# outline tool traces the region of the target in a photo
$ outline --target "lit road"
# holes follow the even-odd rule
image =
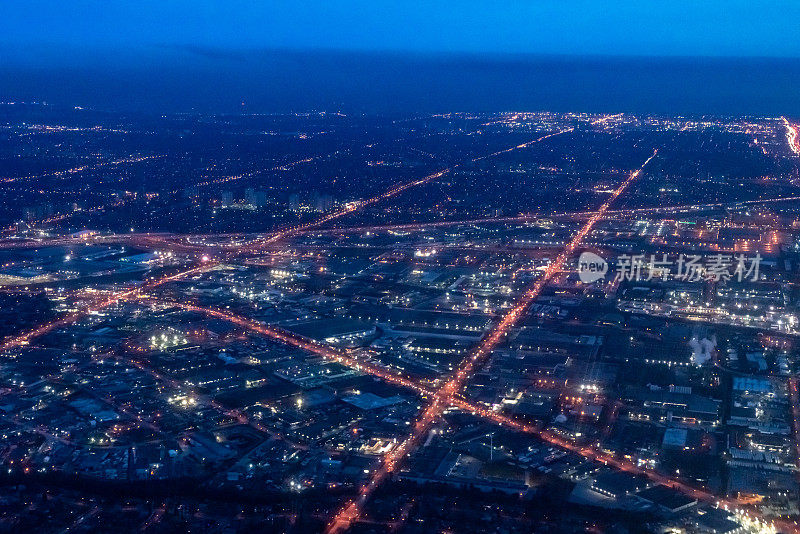
[[[313,230],[312,234],[340,234],[393,231],[417,231],[432,228],[463,225],[494,223],[532,222],[541,219],[590,217],[597,211],[574,211],[576,212],[534,213],[515,216],[482,218],[412,223],[388,225],[381,225],[350,227],[340,227],[321,230]],[[606,215],[626,216],[630,215],[653,214],[687,213],[718,208],[734,208],[747,206],[800,200],[800,196],[786,196],[774,198],[701,204],[686,204],[670,206],[661,206],[620,210],[607,210]]]
[[[411,389],[422,395],[431,395],[434,391],[418,383],[391,370],[364,359],[360,359],[354,354],[333,348],[280,328],[268,326],[243,316],[223,310],[195,305],[190,303],[169,301],[160,301],[166,304],[178,306],[185,310],[192,311],[232,323],[245,329],[283,343],[312,353],[330,361],[334,361],[348,367],[365,373],[381,379],[389,383]]]
[[[201,307],[182,302],[176,304],[185,308],[231,322],[247,329],[340,363],[390,383],[413,390],[431,401],[415,424],[410,435],[385,457],[383,465],[360,491],[358,497],[346,505],[329,526],[329,531],[336,532],[347,528],[360,516],[364,505],[377,487],[393,473],[399,463],[411,452],[428,430],[447,408],[453,406],[487,420],[536,436],[549,443],[574,452],[584,457],[631,473],[644,475],[656,482],[665,484],[705,502],[721,502],[713,494],[608,455],[592,447],[579,447],[555,435],[460,398],[460,392],[475,372],[504,339],[508,332],[527,311],[549,281],[560,271],[600,220],[613,214],[678,211],[716,207],[730,204],[715,204],[645,208],[615,211],[608,209],[655,156],[655,152],[637,171],[632,172],[598,210],[548,215],[561,216],[588,217],[586,223],[534,284],[522,296],[512,309],[490,330],[477,347],[440,389],[434,390],[372,361],[360,358],[357,354],[339,350],[229,312]],[[419,179],[398,185],[380,195],[364,200],[352,202],[342,209],[301,225],[285,228],[245,246],[224,244],[207,246],[183,244],[173,241],[179,236],[140,234],[107,236],[110,243],[116,237],[128,239],[133,243],[184,251],[212,250],[218,253],[227,248],[239,255],[265,251],[260,247],[300,234],[412,188],[435,180],[457,168],[459,164]],[[165,283],[200,273],[218,264],[213,260],[187,270],[148,282],[139,287],[116,293],[84,310],[46,324],[0,344],[0,351],[27,344],[31,339],[78,320],[86,315],[123,301],[143,296],[149,290]],[[423,229],[427,227],[484,222],[505,222],[529,220],[540,216],[528,215],[519,217],[498,218],[324,230],[330,233],[388,229]],[[469,160],[474,162],[526,147],[572,129],[552,133],[524,144]],[[799,153],[797,128],[786,121],[788,142],[795,153]],[[734,205],[794,200],[800,197],[780,198],[738,202]],[[797,416],[796,383],[794,383],[793,413],[797,430]],[[242,414],[228,410],[227,414],[251,425]],[[743,504],[732,500],[721,500],[722,504],[738,508]],[[223,234],[206,234],[215,237]]]
[[[785,117],[781,117],[787,130],[787,140],[790,148],[792,152],[796,155],[800,155],[800,135],[798,132],[798,126],[790,123]]]
[[[92,170],[110,166],[116,166],[124,164],[137,163],[157,159],[165,156],[132,156],[116,160],[82,165],[73,168],[41,174],[16,177],[8,177],[0,178],[0,182],[5,183],[10,183],[29,180],[35,180],[47,177],[63,177],[83,172],[88,170]]]
[[[236,251],[241,248],[242,244],[221,242],[213,244],[200,243],[205,239],[252,239],[252,234],[229,233],[182,234],[162,233],[126,233],[80,237],[60,237],[38,240],[28,240],[8,239],[0,240],[0,249],[24,249],[83,244],[125,244],[149,249],[164,250],[180,253],[201,253],[220,254],[228,250]],[[541,219],[590,217],[597,211],[577,211],[575,212],[535,213],[516,216],[483,218],[382,225],[343,227],[324,229],[309,228],[294,234],[337,235],[393,231],[421,231],[432,228],[475,224],[529,222]],[[649,214],[683,214],[719,208],[737,208],[747,206],[796,201],[800,200],[800,196],[785,196],[772,198],[728,202],[635,208],[624,210],[608,210],[605,215],[621,217]]]
[[[452,398],[458,393],[491,353],[505,338],[508,332],[527,311],[529,307],[540,294],[547,282],[564,267],[569,258],[598,221],[602,219],[609,207],[641,173],[644,168],[656,155],[656,150],[641,166],[627,177],[575,235],[558,256],[548,267],[543,274],[522,296],[513,307],[487,334],[472,353],[465,358],[451,377],[431,396],[431,401],[413,426],[410,434],[395,448],[386,454],[382,464],[372,475],[369,481],[361,487],[357,497],[345,505],[328,526],[327,531],[333,533],[344,531],[360,516],[364,506],[378,486],[390,476],[402,460],[415,446],[449,405]]]
[[[56,171],[49,173],[21,177],[5,178],[0,178],[0,182],[8,183],[26,180],[34,180],[49,177],[61,177],[73,174],[79,174],[85,171],[124,164],[133,164],[148,161],[165,157],[166,156],[143,156],[141,157],[131,157],[105,162],[94,164],[88,164],[61,171]],[[47,224],[62,221],[70,218],[78,212],[68,212],[69,213],[59,213],[33,221],[28,221],[29,225]],[[130,201],[130,198],[125,198],[107,204],[95,206],[91,208],[79,212],[84,214],[100,212],[108,208],[121,206]],[[5,228],[0,229],[0,233],[8,233],[16,231],[16,226],[12,225]]]
[[[296,166],[316,161],[331,155],[322,155],[280,164],[270,168],[253,171],[236,175],[230,175],[195,183],[192,187],[201,188],[253,177],[261,173],[282,170],[288,170]],[[136,197],[128,197],[110,203],[99,205],[83,210],[56,214],[45,218],[25,222],[30,226],[54,223],[69,219],[77,214],[85,214],[98,213],[110,208],[122,206],[132,201]],[[41,175],[10,179],[0,179],[0,181],[15,181],[20,180],[79,173],[84,171],[111,165],[118,165],[122,163],[135,163],[158,158],[164,156],[151,156],[153,157],[130,158],[93,165],[86,165],[63,171]],[[7,233],[16,231],[16,225],[0,229],[0,233]],[[170,195],[182,193],[184,188],[166,193]]]
[[[728,506],[729,509],[744,508],[747,504],[746,500],[721,499],[710,492],[700,488],[694,487],[653,470],[641,467],[630,461],[607,454],[592,446],[579,446],[537,426],[523,422],[453,394],[442,402],[445,407],[456,407],[464,412],[507,428],[534,436],[549,444],[574,453],[594,462],[635,475],[645,476],[653,482],[666,485],[702,502]],[[371,361],[360,358],[355,354],[325,345],[277,327],[266,325],[229,311],[187,303],[142,296],[143,299],[167,306],[175,306],[232,323],[244,329],[290,346],[304,350],[330,361],[336,362],[394,385],[410,389],[424,398],[432,398],[438,393],[427,386]],[[160,382],[167,379],[160,373],[149,370]],[[148,370],[144,364],[135,363],[138,368]],[[265,432],[270,431],[259,425],[258,429]],[[178,387],[180,383],[174,382],[173,386]],[[225,410],[220,406],[213,406],[218,409]]]
[[[102,310],[108,307],[135,297],[163,284],[179,280],[191,275],[201,273],[214,267],[217,263],[207,262],[204,264],[153,280],[149,281],[143,285],[135,288],[117,292],[97,303],[93,304],[85,309],[51,321],[28,331],[5,340],[0,345],[0,352],[27,344],[32,340],[56,329],[73,323],[88,315]]]
[[[257,252],[261,246],[267,245],[298,234],[312,228],[317,227],[369,206],[398,195],[409,189],[426,184],[452,172],[453,170],[462,166],[462,164],[457,164],[451,167],[445,168],[419,179],[399,184],[380,194],[370,198],[349,203],[344,208],[335,211],[315,221],[286,228],[275,233],[267,238],[260,239],[239,250],[240,253]],[[473,163],[529,147],[555,136],[574,131],[574,128],[567,128],[506,149],[470,159],[467,163]]]
[[[178,280],[210,269],[217,265],[217,261],[206,258],[203,264],[154,281],[150,281],[143,286],[115,293],[106,299],[83,310],[49,322],[6,340],[0,342],[0,351],[27,344],[33,339],[60,327],[74,322],[90,314],[137,296],[152,288],[165,283]],[[408,189],[435,180],[452,170],[448,168],[413,181],[396,185],[383,193],[368,199],[350,203],[344,208],[309,222],[279,230],[270,236],[259,240],[245,247],[241,247],[236,251],[241,254],[258,250],[260,245],[273,243],[302,231],[322,225],[330,221],[359,210],[365,207],[397,195]],[[476,161],[529,146],[551,137],[574,130],[571,128],[546,135],[514,147],[484,156],[474,158],[470,161]]]

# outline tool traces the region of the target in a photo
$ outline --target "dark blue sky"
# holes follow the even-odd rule
[[[191,0],[27,0],[20,2],[3,2],[0,8],[0,51],[15,59],[41,57],[42,50],[84,49],[92,52],[123,48],[130,50],[167,45],[187,45],[218,49],[272,48],[436,52],[469,52],[559,54],[800,57],[800,41],[797,37],[800,3],[795,0],[760,2],[749,0],[502,0],[487,1],[461,0],[410,1],[298,0],[281,2],[226,0],[217,1]]]
[[[435,111],[485,111],[530,110],[800,116],[800,41],[797,37],[800,3],[796,0],[761,2],[750,0],[431,0],[288,0],[282,3],[265,0],[28,0],[0,2],[0,101],[44,101],[52,104],[150,112],[276,112],[318,109],[373,113]]]

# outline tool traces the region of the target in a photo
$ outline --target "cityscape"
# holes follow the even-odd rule
[[[0,6],[0,534],[800,534],[800,69],[799,4],[732,1],[501,2],[327,2],[32,0]]]
[[[161,117],[159,125],[104,112],[7,101],[3,138],[2,335],[3,524],[10,528],[126,529],[159,532],[179,529],[353,532],[479,531],[500,526],[507,532],[625,528],[698,532],[793,532],[799,512],[797,367],[800,254],[800,154],[796,124],[787,118],[737,119],[560,113],[446,114],[387,118],[329,113]]]

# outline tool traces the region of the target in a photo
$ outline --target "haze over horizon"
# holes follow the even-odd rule
[[[618,2],[608,5],[586,0],[567,3],[545,1],[534,4],[462,2],[456,10],[447,2],[430,2],[415,7],[399,2],[370,3],[352,0],[332,4],[316,1],[295,4],[242,2],[106,2],[101,5],[84,0],[64,5],[49,0],[0,7],[0,101],[41,101],[119,111],[172,112],[281,112],[319,109],[369,113],[532,110],[800,116],[800,106],[794,89],[800,81],[800,41],[794,37],[793,21],[800,20],[800,5],[781,1],[766,7],[744,2]]]

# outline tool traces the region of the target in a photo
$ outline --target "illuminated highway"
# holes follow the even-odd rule
[[[443,169],[419,179],[397,185],[379,195],[370,198],[349,203],[343,208],[327,215],[316,221],[297,225],[283,229],[266,238],[260,239],[240,249],[239,253],[257,252],[260,247],[298,234],[344,216],[371,205],[393,197],[411,188],[426,184],[452,172],[455,168],[459,168],[462,164],[457,165]],[[573,131],[575,128],[567,128],[506,149],[470,159],[468,163],[473,163],[517,150],[526,148],[552,137]]]
[[[115,166],[130,163],[137,163],[165,157],[160,156],[133,156],[110,161],[82,165],[72,168],[59,171],[55,171],[41,174],[16,177],[8,177],[0,178],[0,182],[5,183],[10,183],[29,180],[35,180],[47,177],[63,177],[83,172],[88,170],[92,170],[110,166]]]
[[[425,386],[386,368],[364,359],[359,359],[357,355],[327,346],[280,328],[265,325],[245,317],[223,310],[199,306],[190,303],[169,301],[161,301],[165,304],[178,306],[188,311],[192,311],[229,322],[250,331],[283,343],[309,352],[330,361],[337,362],[348,367],[373,376],[395,385],[411,389],[422,395],[431,395],[433,391]]]
[[[535,436],[549,444],[574,453],[592,461],[636,475],[644,476],[655,483],[667,485],[687,495],[704,502],[727,506],[731,509],[747,506],[745,500],[721,499],[710,492],[694,487],[650,469],[643,468],[630,461],[615,457],[590,446],[579,446],[552,433],[492,410],[482,405],[471,402],[458,395],[452,395],[441,402],[442,409],[452,406],[480,418],[517,431]],[[360,358],[355,354],[317,343],[307,338],[279,328],[264,325],[245,317],[228,311],[179,302],[155,299],[156,303],[168,306],[176,306],[235,324],[247,330],[299,349],[305,350],[326,360],[336,362],[394,385],[407,388],[426,398],[434,398],[439,392],[380,365]],[[351,522],[356,516],[351,504],[347,516]],[[395,462],[401,460],[400,456],[396,456]],[[158,373],[159,380],[165,378]]]
[[[253,177],[261,173],[282,170],[288,170],[298,165],[312,162],[332,155],[325,155],[306,158],[282,164],[266,169],[261,169],[237,175],[229,175],[196,183],[192,187],[201,188]],[[30,226],[53,223],[67,220],[77,214],[98,213],[110,208],[119,207],[133,201],[136,197],[128,197],[109,203],[95,206],[78,212],[74,211],[65,213],[60,213],[40,219],[25,222]],[[101,167],[123,163],[132,163],[151,160],[162,156],[151,156],[153,157],[131,158],[93,165],[86,165],[63,171],[41,175],[19,178],[0,179],[0,181],[15,181],[25,179],[41,178],[47,176],[59,176],[63,174],[73,174]],[[0,229],[0,233],[8,233],[16,231],[16,225]],[[185,189],[177,189],[166,193],[173,195],[182,193]]]
[[[375,471],[368,482],[361,488],[357,497],[345,505],[328,526],[328,532],[336,533],[347,529],[360,516],[364,506],[377,487],[391,475],[401,461],[414,447],[448,406],[451,399],[460,391],[476,370],[492,352],[494,348],[504,340],[509,330],[527,311],[529,307],[539,295],[546,284],[558,271],[562,269],[574,251],[591,231],[596,223],[604,216],[609,207],[640,174],[644,168],[657,154],[657,149],[639,168],[628,176],[577,233],[555,260],[549,265],[542,275],[522,296],[514,306],[489,332],[481,341],[474,351],[464,359],[452,376],[434,393],[429,404],[415,423],[410,434],[395,448],[385,455],[382,466]]]
[[[393,231],[417,231],[432,228],[463,225],[494,223],[532,222],[543,219],[590,217],[597,211],[576,211],[574,212],[535,213],[513,216],[424,222],[389,225],[380,225],[349,227],[341,227],[319,230],[314,230],[307,233],[320,234],[342,234]],[[670,206],[661,206],[620,210],[608,210],[605,215],[632,216],[651,213],[658,214],[680,213],[682,214],[719,208],[734,208],[752,205],[775,203],[800,200],[800,196],[787,196],[782,197],[752,200],[698,204],[686,204]]]
[[[69,169],[42,174],[29,176],[6,178],[0,178],[0,182],[8,183],[27,180],[34,180],[49,177],[61,177],[110,166],[117,166],[123,164],[138,163],[148,161],[165,157],[166,156],[144,156],[140,157],[131,157],[100,163],[83,165]],[[67,213],[59,213],[33,221],[28,221],[27,224],[32,225],[46,224],[63,221],[70,218],[78,212],[69,212]],[[131,200],[131,198],[125,198],[106,204],[95,206],[86,210],[83,210],[79,213],[95,213],[111,207],[118,207],[123,205]],[[0,233],[6,234],[17,230],[16,225],[13,225],[0,229]]]
[[[239,240],[253,239],[252,234],[232,233],[178,234],[159,232],[161,233],[127,233],[73,237],[68,236],[37,240],[28,240],[8,239],[0,240],[0,249],[26,249],[81,244],[124,244],[148,249],[187,253],[199,253],[220,254],[228,250],[237,251],[243,246],[239,243],[221,241],[215,244],[201,243],[208,239],[219,240],[227,238]],[[586,211],[547,213],[534,213],[516,216],[438,221],[398,224],[328,228],[324,229],[309,228],[305,230],[294,232],[294,235],[340,235],[373,232],[404,231],[421,231],[431,228],[465,225],[497,223],[532,222],[542,219],[589,217],[597,213],[593,211]],[[606,211],[607,216],[625,217],[646,214],[683,214],[720,208],[734,209],[747,206],[796,201],[800,200],[800,196],[786,196],[773,198],[700,204],[688,204]]]
[[[29,343],[31,339],[38,337],[57,328],[74,322],[87,315],[101,310],[111,305],[124,301],[141,294],[142,292],[167,282],[179,280],[187,276],[213,268],[218,262],[204,257],[203,265],[191,268],[175,274],[148,283],[141,287],[123,291],[114,294],[109,298],[86,309],[52,321],[34,328],[24,333],[3,341],[0,345],[0,350],[5,350]],[[270,237],[264,238],[236,251],[240,254],[246,254],[261,245],[272,243],[297,233],[323,224],[388,198],[395,196],[408,189],[428,182],[450,172],[449,168],[413,181],[397,185],[381,194],[368,199],[350,203],[344,208],[307,223],[286,228],[273,233]],[[477,161],[484,158],[530,146],[550,137],[573,130],[569,129],[543,136],[527,143],[485,156],[474,158],[470,161]]]
[[[198,256],[205,253],[209,258],[204,263],[127,290],[116,292],[78,312],[63,317],[1,342],[0,351],[26,345],[34,338],[118,303],[136,298],[149,298],[146,293],[157,286],[207,271],[227,258],[245,258],[250,254],[277,253],[275,244],[286,238],[307,233],[339,234],[395,230],[416,230],[449,225],[531,221],[539,218],[573,217],[586,222],[535,282],[481,340],[479,344],[437,390],[370,359],[369,355],[337,349],[224,310],[201,307],[189,302],[174,302],[177,306],[235,324],[250,331],[304,350],[398,386],[406,388],[429,400],[408,436],[384,457],[382,466],[360,490],[357,497],[346,504],[329,525],[329,531],[338,532],[346,529],[359,518],[365,505],[377,487],[390,476],[448,408],[454,407],[500,425],[536,436],[546,442],[594,461],[628,472],[645,476],[655,482],[670,486],[703,502],[716,503],[732,508],[744,507],[747,503],[732,499],[722,500],[707,491],[607,454],[592,446],[581,447],[537,426],[524,423],[462,398],[462,389],[529,309],[545,287],[565,266],[599,221],[612,215],[622,218],[639,213],[677,213],[723,207],[799,200],[798,196],[736,202],[612,210],[611,206],[656,155],[655,151],[639,169],[629,174],[597,210],[451,221],[337,228],[318,230],[320,226],[366,207],[398,195],[414,187],[434,181],[464,164],[457,164],[419,179],[402,183],[372,198],[350,202],[343,208],[306,223],[280,229],[243,245],[244,234],[197,234],[192,236],[173,234],[123,234],[108,236],[93,236],[89,239],[61,238],[39,242],[0,242],[0,248],[25,248],[89,242],[106,243],[124,243],[150,249],[160,249]],[[800,435],[798,421],[800,410],[796,381],[790,380],[790,389],[796,446],[800,458]],[[552,133],[513,147],[468,160],[475,162],[527,147],[554,136],[569,132],[571,128]],[[267,427],[249,420],[246,415],[217,404],[207,398],[209,405],[244,424],[269,432]],[[797,127],[784,119],[789,145],[795,154],[800,154]],[[170,380],[140,361],[136,366],[163,380]],[[206,244],[203,239],[218,239],[231,235],[232,241]],[[224,179],[240,179],[243,175]]]
[[[800,135],[798,132],[798,126],[790,123],[784,116],[782,119],[786,128],[787,132],[787,140],[790,148],[792,152],[796,155],[800,155]]]
[[[271,327],[227,311],[203,307],[183,302],[161,301],[165,305],[173,305],[230,322],[248,330],[301,349],[375,377],[395,385],[407,388],[434,401],[425,413],[431,419],[439,416],[444,409],[453,406],[481,418],[518,431],[534,435],[548,443],[573,452],[593,461],[635,474],[643,475],[655,482],[668,485],[686,494],[705,502],[719,503],[734,508],[745,504],[732,500],[720,500],[711,493],[688,485],[651,470],[641,468],[630,462],[616,458],[591,447],[580,447],[553,434],[466,400],[457,395],[457,387],[449,385],[455,383],[453,379],[437,392],[432,389],[373,362],[359,359],[357,355],[326,346],[279,328]],[[160,279],[138,289],[112,296],[91,309],[99,309],[125,298],[150,298],[143,292],[175,279],[178,274]],[[228,409],[207,398],[202,402],[241,422],[262,431],[274,434],[272,430],[248,418],[239,411]],[[346,518],[349,523],[357,518],[359,507],[353,507],[357,503],[363,504],[379,481],[362,488],[361,497],[350,505],[338,519]],[[396,465],[412,448],[414,441],[406,440],[392,453],[390,466]],[[169,381],[172,386],[177,387],[181,384],[171,380],[140,362],[131,361],[133,365],[149,373],[160,381]],[[3,348],[24,344],[33,333],[6,343]],[[486,339],[495,344],[502,339],[497,328]],[[426,420],[424,415],[415,425],[415,433],[423,431],[422,421]],[[456,378],[463,377],[457,382],[463,384],[468,377],[460,371]],[[476,354],[467,361],[468,367],[474,368]],[[48,325],[47,332],[66,322]],[[485,354],[491,351],[485,341],[482,345]],[[507,329],[512,323],[505,320],[502,324]],[[207,267],[197,267],[194,272],[199,272]],[[40,335],[46,332],[43,328],[34,335]],[[536,285],[539,292],[544,284]],[[587,235],[588,231],[578,235]]]
[[[721,500],[711,493],[670,478],[655,471],[638,467],[634,463],[616,458],[593,447],[578,446],[550,432],[542,431],[537,427],[496,412],[450,393],[445,399],[441,391],[453,392],[453,388],[433,390],[395,372],[346,352],[326,346],[279,328],[267,326],[242,316],[227,311],[172,301],[157,301],[165,305],[175,305],[185,309],[230,322],[250,331],[297,348],[303,349],[327,360],[336,362],[392,384],[410,389],[423,396],[435,400],[415,426],[415,433],[423,430],[422,421],[436,417],[447,407],[453,406],[481,418],[517,431],[533,435],[550,444],[575,453],[589,460],[633,474],[645,476],[653,482],[668,485],[685,494],[702,501],[727,506],[732,509],[745,504],[734,500]],[[345,528],[358,517],[360,508],[381,480],[374,479],[362,489],[357,500],[352,502],[338,516],[339,525],[332,530]],[[391,452],[389,460],[394,467],[409,451],[414,442],[407,439]],[[385,471],[384,478],[391,472]],[[157,378],[164,380],[160,373]]]
[[[71,324],[92,313],[100,311],[110,306],[133,298],[163,284],[182,279],[208,270],[214,267],[217,263],[211,262],[207,263],[150,281],[139,287],[118,292],[97,303],[93,304],[85,309],[51,321],[28,331],[5,340],[0,345],[0,352],[27,344],[33,339],[66,325]]]

